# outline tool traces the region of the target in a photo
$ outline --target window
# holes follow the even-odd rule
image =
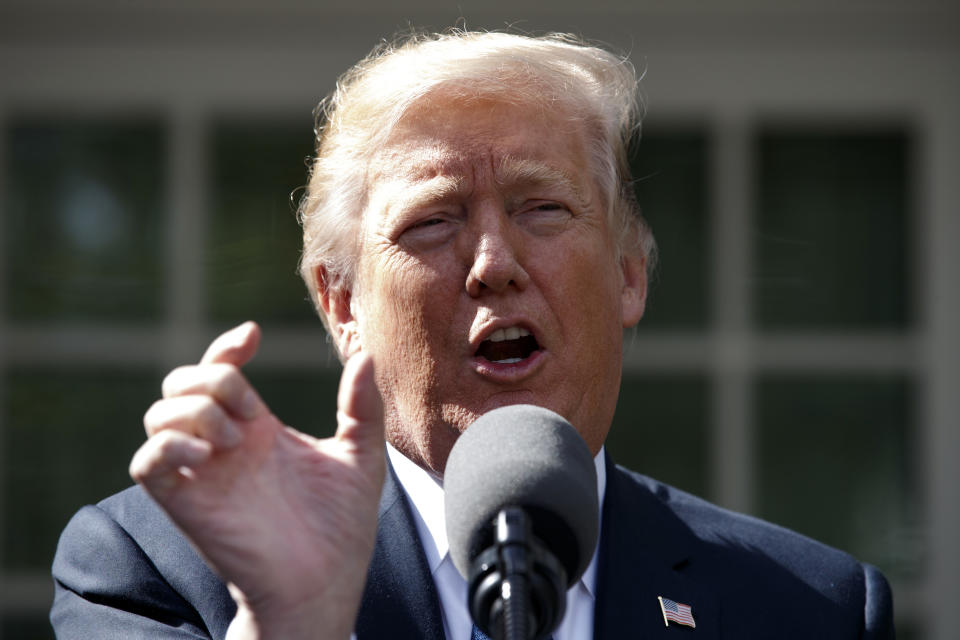
[[[165,191],[164,131],[155,121],[140,119],[114,121],[106,119],[78,120],[52,118],[44,120],[14,121],[8,133],[8,172],[4,197],[5,211],[6,306],[12,322],[49,324],[73,322],[154,322],[161,316],[164,287],[160,254],[162,246]]]

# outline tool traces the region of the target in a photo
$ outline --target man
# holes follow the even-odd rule
[[[420,38],[377,52],[346,74],[328,103],[301,215],[304,229],[302,273],[335,347],[346,361],[339,394],[337,435],[321,442],[281,425],[239,371],[256,352],[260,330],[250,322],[216,339],[198,365],[176,369],[163,382],[163,397],[144,416],[148,439],[131,462],[131,474],[141,486],[81,511],[64,532],[54,565],[57,593],[51,617],[60,637],[343,638],[471,638],[465,586],[448,557],[442,512],[442,479],[448,453],[459,435],[481,414],[501,406],[523,402],[548,407],[573,423],[595,457],[602,508],[600,542],[584,578],[568,592],[568,612],[555,638],[671,637],[690,631],[702,638],[892,638],[890,593],[881,574],[844,554],[777,527],[728,512],[612,465],[602,449],[616,406],[620,378],[622,332],[642,317],[654,243],[634,203],[625,150],[637,122],[635,74],[625,60],[564,37],[530,38],[504,34],[454,33]]]

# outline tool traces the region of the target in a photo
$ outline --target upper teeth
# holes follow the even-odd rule
[[[531,335],[529,331],[523,328],[514,326],[509,328],[497,330],[487,339],[492,342],[498,342],[508,340],[514,340],[522,337]]]

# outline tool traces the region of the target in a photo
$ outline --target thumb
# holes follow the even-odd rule
[[[359,352],[346,362],[341,378],[338,394],[337,428],[336,439],[351,442],[359,449],[368,452],[381,451],[385,441],[382,399],[375,381],[373,360],[369,355]]]

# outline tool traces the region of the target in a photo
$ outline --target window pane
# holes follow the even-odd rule
[[[21,370],[8,373],[6,393],[7,414],[4,419],[3,476],[5,530],[2,562],[4,569],[48,571],[59,534],[72,514],[86,503],[94,503],[132,484],[126,469],[133,454],[145,438],[142,423],[143,414],[159,394],[160,375],[140,371],[98,370],[52,371],[48,370]]]
[[[758,209],[756,217],[756,320],[762,328],[901,328],[909,323],[908,261],[909,139],[903,131],[864,133],[787,133],[768,130],[760,135],[758,145]]]
[[[616,463],[701,496],[707,496],[708,460],[707,406],[708,401],[706,380],[699,376],[678,375],[674,376],[639,374],[624,374],[617,410],[606,445]]]
[[[707,141],[705,135],[697,131],[652,131],[644,131],[641,141],[631,151],[631,168],[636,184],[637,196],[644,216],[650,224],[660,250],[659,266],[651,283],[646,313],[638,328],[697,328],[705,326],[707,321],[707,267],[709,263],[707,205]]]
[[[211,315],[215,320],[235,324],[248,319],[255,319],[265,324],[310,324],[318,322],[305,288],[296,271],[301,245],[301,235],[290,194],[306,184],[306,158],[313,152],[310,123],[255,123],[221,124],[215,128],[212,143],[212,217],[209,235],[207,277]]]
[[[9,132],[9,168],[5,211],[8,302],[9,313],[15,320],[53,322],[106,319],[153,320],[158,315],[161,293],[161,254],[165,149],[161,129],[155,122],[131,121],[63,121],[59,119],[14,123]]]
[[[856,377],[804,377],[768,376],[758,383],[758,503],[762,516],[847,551],[878,566],[894,578],[914,574],[920,569],[923,543],[918,524],[918,493],[913,482],[913,446],[917,439],[912,428],[912,392],[907,380],[896,376]]]
[[[327,370],[317,369],[280,371],[251,368],[247,371],[249,378],[264,400],[281,421],[300,431],[318,437],[330,437],[336,430],[336,400],[341,370],[338,364]]]
[[[0,630],[0,637],[16,640],[50,640],[54,638],[54,634],[46,613],[38,613],[31,616],[29,615],[4,616]]]
[[[923,627],[920,621],[912,621],[909,623],[898,623],[896,626],[896,636],[897,640],[920,640],[925,637],[922,631]],[[896,599],[896,594],[894,594],[894,598]]]

